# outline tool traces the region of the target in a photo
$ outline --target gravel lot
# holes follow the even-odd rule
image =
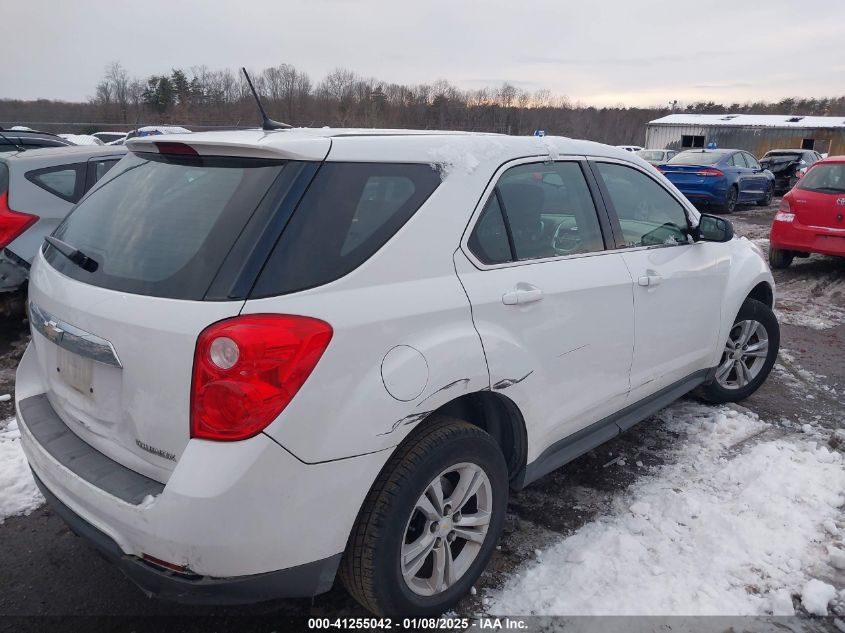
[[[148,599],[115,569],[98,558],[45,506],[28,516],[9,518],[0,528],[0,615],[211,615],[235,617],[239,615],[366,615],[338,585],[329,593],[311,600],[280,601],[238,608],[191,608]],[[777,309],[782,325],[781,358],[768,382],[743,405],[776,426],[775,433],[797,433],[807,420],[822,428],[840,427],[845,406],[845,259],[816,256],[797,260],[789,270],[775,272],[779,297]],[[487,589],[499,587],[513,570],[533,559],[537,551],[567,535],[609,510],[615,499],[651,469],[674,458],[670,447],[677,438],[660,419],[654,418],[511,497],[508,520],[500,548],[474,596],[466,597],[456,612],[471,615],[484,610],[483,597]],[[14,369],[29,337],[25,325],[18,322],[0,322],[0,394],[13,393]],[[767,248],[769,226],[779,200],[769,208],[743,207],[731,217],[737,232]],[[0,421],[12,415],[12,403],[0,402]],[[837,587],[845,586],[845,578],[838,578]]]

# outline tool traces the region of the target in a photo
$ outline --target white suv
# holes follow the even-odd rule
[[[693,389],[714,403],[741,400],[766,379],[778,352],[779,328],[772,311],[774,282],[759,248],[734,236],[728,220],[699,214],[655,169],[628,151],[570,139],[427,132],[324,129],[209,133],[131,140],[130,153],[86,196],[46,242],[32,266],[30,289],[32,340],[17,371],[16,404],[24,449],[51,507],[147,592],[180,601],[227,603],[316,594],[330,589],[337,573],[361,604],[378,614],[437,614],[466,594],[487,564],[504,523],[507,495],[603,443]]]

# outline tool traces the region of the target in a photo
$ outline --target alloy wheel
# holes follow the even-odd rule
[[[756,320],[746,320],[736,323],[732,328],[725,345],[715,376],[717,383],[725,389],[734,390],[743,388],[754,380],[759,374],[765,364],[768,355],[769,343],[768,334],[764,326]]]
[[[493,495],[490,480],[482,468],[472,463],[459,463],[443,471],[429,483],[417,501],[406,526],[400,556],[401,573],[408,588],[418,595],[431,596],[447,590],[465,574],[477,557],[486,538],[492,514]]]
[[[731,213],[735,210],[737,202],[738,194],[736,187],[731,187],[728,192],[725,207],[727,212]]]

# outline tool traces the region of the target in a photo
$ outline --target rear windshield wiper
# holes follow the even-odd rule
[[[52,246],[61,254],[84,270],[92,273],[96,271],[99,265],[97,261],[67,243],[52,236],[46,236],[45,241]]]

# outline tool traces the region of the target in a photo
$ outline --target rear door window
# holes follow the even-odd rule
[[[30,171],[25,174],[26,178],[37,186],[66,201],[75,203],[81,198],[84,191],[85,163],[76,163],[44,168]]]
[[[760,170],[761,166],[755,157],[750,154],[743,152],[742,154],[748,167],[756,170]]]
[[[230,249],[285,166],[284,161],[211,157],[167,157],[156,154],[129,155],[82,201],[57,229],[54,235],[91,257],[99,264],[95,272],[84,271],[49,246],[44,251],[46,260],[63,274],[87,283],[111,289],[152,296],[197,300],[202,299]]]
[[[604,250],[604,239],[594,203],[580,164],[574,161],[561,161],[553,163],[529,163],[509,168],[499,179],[467,242],[470,251],[484,264],[491,264],[574,255]]]
[[[441,183],[440,175],[427,164],[377,163],[324,163],[284,230],[256,283],[251,298],[280,295],[319,286],[344,276],[365,262],[389,240],[414,214]]]

